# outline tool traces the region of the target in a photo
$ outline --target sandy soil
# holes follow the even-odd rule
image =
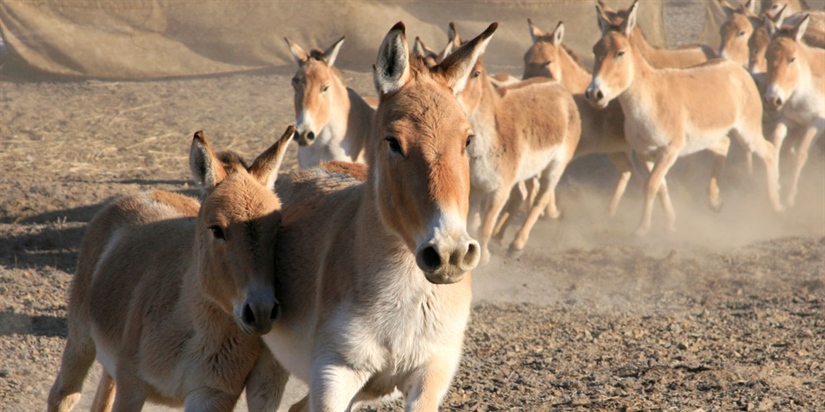
[[[616,218],[607,219],[603,210],[617,175],[601,157],[578,160],[565,175],[558,194],[564,215],[560,222],[540,221],[520,260],[503,258],[506,245],[495,249],[493,263],[474,272],[475,306],[460,370],[443,405],[446,410],[496,411],[501,410],[825,410],[825,150],[818,140],[805,171],[797,207],[778,217],[770,211],[764,187],[764,170],[757,164],[751,177],[742,171],[742,150],[733,150],[721,183],[725,208],[714,214],[704,204],[710,159],[699,154],[679,161],[669,181],[678,217],[678,232],[666,234],[658,209],[651,236],[641,240],[630,236],[641,210],[640,187],[632,184]],[[293,119],[289,71],[191,79],[137,82],[25,80],[15,76],[0,78],[0,296],[0,411],[41,411],[57,370],[66,335],[66,290],[76,266],[77,249],[87,223],[106,200],[116,195],[157,188],[192,193],[186,157],[192,132],[202,128],[218,148],[230,148],[249,157],[269,145]],[[364,73],[344,72],[360,93],[372,94],[371,78]],[[674,1],[670,21],[676,25],[691,9]],[[301,385],[290,385],[290,400],[303,395]],[[287,169],[296,167],[294,146],[288,156]],[[684,39],[699,30],[686,25]],[[86,392],[81,407],[87,408],[92,396]],[[398,410],[397,404],[367,410]],[[85,391],[95,388],[94,370]]]

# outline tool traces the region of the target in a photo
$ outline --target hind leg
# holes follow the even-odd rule
[[[774,145],[762,137],[761,128],[761,120],[750,126],[734,130],[734,135],[745,149],[757,155],[763,162],[766,168],[767,186],[769,199],[773,208],[777,212],[782,212],[784,208],[781,203],[779,195],[779,174],[778,151]]]
[[[70,316],[69,333],[61,361],[61,367],[57,377],[49,393],[47,410],[51,412],[69,412],[79,399],[81,395],[83,383],[88,371],[95,359],[95,346],[87,327],[76,320],[72,320]]]
[[[516,258],[521,254],[528,239],[531,231],[542,211],[546,208],[550,211],[550,207],[557,212],[555,205],[555,189],[566,167],[567,162],[555,162],[554,160],[541,176],[537,203],[532,208],[510,246],[508,252],[511,258]]]
[[[529,202],[529,194],[527,198],[522,196],[521,187],[521,183],[515,186],[511,191],[510,196],[504,209],[499,217],[496,225],[494,229],[492,239],[499,242],[502,240],[505,232],[514,215],[517,214],[522,205]]]
[[[825,133],[825,118],[819,118],[807,129],[797,149],[794,165],[790,182],[790,186],[786,200],[787,207],[793,207],[795,204],[795,200],[798,190],[798,183],[802,169],[807,161],[810,146],[815,137],[820,136]]]
[[[707,150],[714,154],[714,158],[712,168],[708,189],[708,196],[709,206],[712,210],[717,212],[721,211],[722,205],[719,194],[718,179],[727,157],[730,146],[730,138],[726,136],[710,147]]]

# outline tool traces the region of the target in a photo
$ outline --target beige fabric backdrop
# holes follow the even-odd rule
[[[351,0],[258,1],[250,0],[106,0],[0,0],[0,31],[15,62],[49,73],[81,77],[135,79],[212,74],[269,68],[293,64],[282,37],[288,36],[306,48],[326,46],[343,34],[348,35],[337,64],[345,69],[369,71],[381,39],[395,22],[401,20],[407,24],[409,38],[419,35],[432,48],[441,49],[446,42],[447,22],[454,21],[465,39],[480,33],[491,21],[499,21],[500,27],[487,53],[487,63],[500,66],[521,67],[522,57],[530,43],[526,20],[529,16],[545,31],[552,30],[560,19],[566,24],[565,43],[589,59],[591,46],[598,38],[593,1],[571,0],[387,1]],[[665,35],[662,21],[663,1],[643,0],[640,10],[640,23],[653,43],[664,44]],[[630,0],[612,1],[607,3],[616,7],[628,7]]]

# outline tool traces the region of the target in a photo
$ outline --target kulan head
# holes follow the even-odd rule
[[[634,52],[630,37],[631,32],[635,28],[638,3],[637,1],[627,10],[627,17],[621,20],[620,24],[615,24],[602,11],[597,5],[597,13],[603,33],[602,37],[593,47],[595,61],[592,80],[585,92],[585,98],[593,107],[600,108],[606,107],[610,101],[623,93],[632,83],[635,76],[636,63],[634,59]]]
[[[801,41],[810,20],[810,16],[806,15],[798,23],[789,28],[777,29],[773,26],[767,30],[773,36],[765,54],[767,65],[764,99],[768,107],[777,110],[781,109],[787,101],[794,93],[799,86],[802,73],[806,68],[806,62],[800,50],[805,47]]]
[[[414,255],[417,264],[429,281],[436,284],[447,284],[459,281],[478,264],[480,254],[479,243],[467,234],[466,227],[470,190],[468,145],[472,144],[473,130],[455,96],[465,87],[475,62],[484,50],[497,26],[493,24],[479,36],[462,46],[432,68],[428,68],[421,59],[411,57],[403,23],[398,22],[388,33],[380,46],[374,70],[374,82],[380,99],[371,140],[367,147],[369,174],[367,183],[374,192],[380,217],[384,225],[400,238]]]
[[[296,131],[295,140],[302,146],[311,145],[330,121],[335,102],[333,98],[336,92],[343,92],[335,88],[345,89],[345,83],[339,71],[333,66],[346,37],[342,37],[324,51],[316,49],[307,52],[297,44],[285,37],[287,43],[294,60],[299,67],[292,79],[292,86],[294,90],[294,105],[296,116]]]
[[[754,11],[755,4],[755,0],[750,0],[745,4],[737,7],[725,0],[718,0],[721,6],[726,15],[726,19],[720,27],[720,33],[721,41],[719,49],[719,56],[733,61],[745,67],[748,67],[749,61],[749,41],[756,28],[761,22],[758,16]]]
[[[533,24],[532,20],[528,18],[528,27],[532,40],[532,44],[524,56],[524,70],[522,78],[527,79],[537,77],[544,77],[549,78],[562,83],[562,69],[560,64],[562,43],[565,28],[563,22],[559,21],[555,29],[550,33],[545,33]]]
[[[239,327],[246,333],[266,334],[280,314],[280,308],[275,296],[274,276],[275,268],[274,243],[281,219],[281,203],[272,188],[289,141],[295,132],[291,125],[278,141],[256,158],[252,165],[247,167],[238,155],[227,152],[216,154],[201,131],[195,132],[190,151],[190,166],[194,180],[202,189],[203,199],[197,220],[196,239],[199,269],[199,282],[203,292],[222,309],[232,315]]]

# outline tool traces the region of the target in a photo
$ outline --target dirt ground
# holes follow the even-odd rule
[[[640,185],[632,184],[616,218],[608,219],[603,210],[617,175],[600,156],[575,162],[566,173],[558,193],[564,216],[559,222],[540,221],[520,260],[505,258],[506,244],[495,249],[492,264],[474,271],[474,312],[467,332],[464,359],[443,406],[445,410],[495,411],[596,410],[825,410],[825,141],[816,141],[804,172],[797,206],[780,216],[771,212],[765,191],[764,170],[757,161],[751,177],[742,170],[742,151],[733,149],[721,183],[725,207],[717,214],[704,205],[710,158],[698,154],[679,161],[669,181],[678,219],[677,233],[665,233],[660,209],[656,211],[652,235],[640,240],[631,236],[641,210]],[[87,222],[108,198],[153,188],[192,193],[187,160],[191,133],[202,128],[217,148],[235,150],[249,158],[267,146],[294,120],[288,70],[252,74],[143,82],[59,81],[47,78],[23,79],[19,73],[0,77],[0,344],[0,411],[41,411],[57,370],[66,335],[66,291],[75,270],[77,250]],[[696,11],[682,2],[670,2],[669,24],[684,25],[684,34],[675,41],[691,38],[699,30],[680,19]],[[373,94],[369,74],[345,71],[351,86],[363,94]],[[92,371],[80,406],[87,409],[96,383]],[[301,385],[290,385],[289,400],[303,395]],[[291,147],[286,168],[296,168],[296,148]],[[398,404],[367,410],[398,410]]]

